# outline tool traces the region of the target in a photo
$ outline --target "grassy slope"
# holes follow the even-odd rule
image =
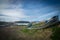
[[[0,40],[52,40],[50,39],[54,40],[56,39],[54,38],[59,36],[56,36],[57,34],[60,35],[58,34],[60,31],[58,32],[57,29],[58,31],[58,27],[60,27],[60,25],[55,25],[51,28],[49,28],[37,30],[32,30],[34,29],[30,30],[29,30],[24,27],[9,27],[0,29]],[[53,35],[54,35],[54,36],[53,37]],[[57,38],[57,39],[58,39],[59,38]],[[56,33],[56,34],[55,34],[55,33]]]

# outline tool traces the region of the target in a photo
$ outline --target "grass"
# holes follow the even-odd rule
[[[57,26],[53,28],[52,32],[53,32],[52,36],[51,37],[52,40],[60,40],[60,26],[59,24],[57,28]]]
[[[38,30],[30,29],[32,30],[26,29],[25,25],[24,27],[20,26],[12,27],[3,28],[1,29],[0,27],[0,40],[52,40],[50,39],[55,40],[56,37],[56,40],[58,40],[58,38],[60,38],[59,34],[60,35],[59,33],[60,31],[59,32],[60,28],[55,27],[58,25],[56,25],[51,28],[47,28]],[[60,26],[59,25],[59,27],[60,27]],[[53,35],[54,35],[54,36],[53,37]]]

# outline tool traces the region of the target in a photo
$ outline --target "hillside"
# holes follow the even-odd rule
[[[56,24],[50,27],[51,28],[46,28],[38,30],[31,29],[31,30],[26,29],[26,27],[22,27],[18,26],[19,27],[15,26],[17,27],[10,27],[0,28],[0,40],[52,40],[50,39],[55,40],[59,40],[60,38],[59,34],[60,36],[60,30],[59,32],[60,28],[60,23]]]

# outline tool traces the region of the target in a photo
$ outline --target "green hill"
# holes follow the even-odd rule
[[[17,27],[12,27],[0,28],[0,40],[59,40],[60,38],[60,23],[53,25],[49,28],[39,29],[41,30],[35,30],[33,29],[29,30],[24,27],[21,27],[17,26],[19,27],[15,26]]]

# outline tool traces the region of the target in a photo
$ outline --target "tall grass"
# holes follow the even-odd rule
[[[55,27],[58,25],[56,25],[51,28],[47,28],[38,30],[30,29],[32,30],[26,29],[26,27],[17,26],[19,27],[15,26],[17,27],[11,27],[3,28],[1,29],[0,27],[0,40],[58,40],[60,38],[59,34],[60,36],[60,28]]]

